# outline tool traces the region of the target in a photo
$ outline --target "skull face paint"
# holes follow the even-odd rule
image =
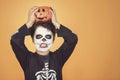
[[[36,30],[34,34],[34,37],[33,37],[36,50],[41,52],[45,52],[49,51],[53,43],[53,35],[51,31],[46,28],[45,28],[41,26],[39,26]]]

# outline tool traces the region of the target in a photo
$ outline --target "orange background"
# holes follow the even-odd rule
[[[10,46],[10,38],[13,33],[21,26],[27,21],[28,14],[28,10],[33,6],[38,5],[36,6],[44,5],[51,6],[55,8],[57,16],[58,21],[69,28],[77,34],[79,39],[78,43],[72,55],[65,65],[63,69],[63,79],[66,80],[120,80],[120,0],[0,0],[0,42],[1,46],[0,51],[0,80],[24,80],[24,77],[23,72]],[[34,48],[30,37],[28,36],[25,41],[26,44],[29,49],[34,51]],[[56,41],[55,39],[55,44],[53,45],[53,49],[58,48],[62,41],[62,39],[57,39]]]

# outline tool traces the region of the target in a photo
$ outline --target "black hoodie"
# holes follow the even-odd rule
[[[25,24],[11,37],[11,45],[14,52],[24,72],[25,78],[25,80],[62,80],[62,69],[64,64],[70,56],[74,49],[76,45],[78,39],[76,35],[77,34],[72,33],[72,31],[65,27],[66,26],[60,25],[60,29],[57,29],[56,32],[58,36],[59,37],[63,37],[64,41],[62,45],[61,44],[60,48],[53,52],[50,51],[49,55],[43,56],[36,53],[34,53],[28,50],[25,45],[24,42],[25,36],[32,34],[30,32],[30,31]]]

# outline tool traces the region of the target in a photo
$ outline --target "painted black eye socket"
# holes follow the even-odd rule
[[[45,38],[50,39],[53,37],[50,35],[46,35]]]
[[[36,39],[39,39],[43,37],[43,36],[39,34],[40,35],[36,35]]]

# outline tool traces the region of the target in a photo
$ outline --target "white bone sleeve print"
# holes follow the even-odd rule
[[[47,62],[48,63],[44,63],[44,68],[42,70],[35,73],[36,79],[37,80],[57,80],[56,76],[56,72],[54,70],[50,69],[49,68],[49,63]]]

